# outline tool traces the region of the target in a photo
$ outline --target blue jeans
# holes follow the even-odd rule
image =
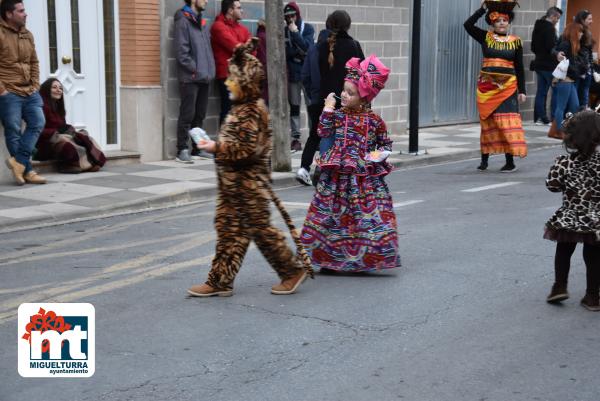
[[[576,83],[577,85],[577,89],[579,101],[580,106],[584,106],[588,107],[589,103],[589,93],[591,85],[592,80],[592,76],[590,73],[586,73],[585,78],[579,78]]]
[[[548,90],[550,89],[553,77],[551,71],[536,71],[537,81],[537,88],[535,100],[534,111],[534,121],[547,118],[546,107],[547,98]],[[552,113],[555,107],[554,103],[556,98],[552,95],[551,102],[551,107],[550,109]]]
[[[562,122],[567,112],[576,113],[579,107],[579,103],[576,84],[573,82],[561,82],[563,81],[557,83],[554,89],[554,94],[556,98],[556,106],[554,112],[554,117],[557,123],[557,127],[562,128]]]
[[[43,102],[41,96],[36,92],[28,96],[20,96],[9,92],[9,93],[0,97],[0,119],[4,127],[4,132],[6,144],[9,154],[15,158],[17,162],[25,166],[25,173],[32,171],[31,158],[32,152],[35,147],[38,138],[45,125],[45,118],[43,112]],[[25,121],[26,127],[24,132],[21,131],[22,121]]]

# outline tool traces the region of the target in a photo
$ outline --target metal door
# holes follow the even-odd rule
[[[480,46],[466,32],[463,26],[464,21],[479,7],[480,2],[476,0],[429,0],[423,2],[421,35],[421,73],[420,86],[419,117],[421,126],[448,124],[478,121],[475,94],[475,85],[482,57]]]

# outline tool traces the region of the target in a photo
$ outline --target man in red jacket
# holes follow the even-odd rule
[[[228,91],[225,85],[225,81],[228,74],[228,59],[232,56],[234,48],[241,43],[246,43],[251,36],[249,30],[243,25],[238,22],[242,19],[242,9],[241,2],[236,0],[223,0],[221,6],[221,12],[217,17],[211,28],[211,43],[215,60],[216,68],[216,80],[221,98],[221,102],[220,123],[222,123],[229,111],[231,104]]]

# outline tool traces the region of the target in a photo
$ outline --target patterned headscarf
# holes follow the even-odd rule
[[[507,14],[494,11],[489,14],[489,19],[493,24],[497,19],[501,18],[503,18],[507,21],[510,21],[509,15]]]
[[[361,62],[358,57],[351,58],[346,64],[346,68],[347,74],[344,80],[351,82],[357,86],[360,97],[365,99],[370,103],[384,87],[384,85],[388,78],[390,71],[375,55],[371,55]]]

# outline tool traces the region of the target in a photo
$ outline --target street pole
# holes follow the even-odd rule
[[[273,142],[272,167],[274,171],[291,171],[290,130],[288,97],[287,96],[287,71],[284,42],[284,31],[283,0],[270,0],[265,2],[265,11],[267,42],[268,87],[269,91],[269,109],[273,132]]]
[[[409,117],[409,148],[408,152],[415,155],[419,154],[418,136],[419,126],[419,87],[420,73],[419,69],[420,65],[420,41],[421,19],[421,0],[413,0],[413,9],[412,30],[411,43],[412,41],[411,53],[410,94]]]

